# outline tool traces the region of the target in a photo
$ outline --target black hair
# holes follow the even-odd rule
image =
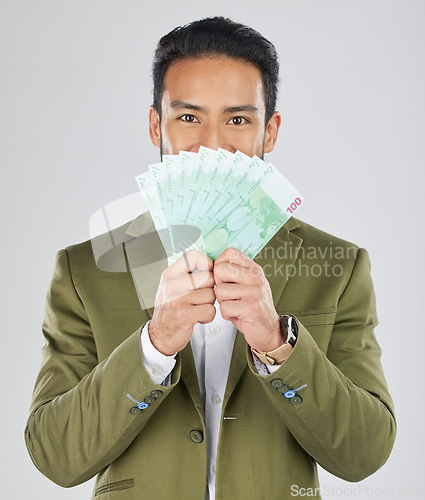
[[[209,17],[176,28],[161,38],[156,49],[153,64],[153,107],[161,117],[161,104],[165,75],[170,65],[179,60],[186,58],[195,58],[213,54],[224,55],[231,58],[248,62],[256,66],[262,75],[266,113],[265,114],[266,125],[276,109],[279,77],[279,69],[278,56],[274,45],[259,33],[250,27],[223,17]]]

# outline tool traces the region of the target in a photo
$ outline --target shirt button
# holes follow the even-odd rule
[[[211,396],[211,400],[214,405],[218,405],[221,401],[221,397],[219,395],[215,394]]]
[[[212,467],[212,471],[214,475],[216,472],[216,466],[215,463]]]
[[[210,329],[210,333],[213,335],[217,335],[220,331],[220,327],[216,326],[212,326]]]

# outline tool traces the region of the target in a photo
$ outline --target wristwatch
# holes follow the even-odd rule
[[[251,348],[251,351],[264,363],[270,365],[280,365],[286,360],[292,351],[296,343],[298,336],[298,324],[296,318],[291,315],[279,315],[280,325],[280,329],[286,340],[284,344],[276,349],[268,352],[261,351]]]
[[[280,318],[281,322],[280,324],[282,333],[286,333],[287,337],[285,343],[288,343],[294,347],[296,343],[298,336],[298,323],[295,317],[291,315],[281,315]],[[285,322],[285,325],[283,326],[282,322]]]

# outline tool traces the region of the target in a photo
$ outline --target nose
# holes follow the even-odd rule
[[[216,149],[221,148],[227,150],[234,153],[235,151],[230,144],[225,130],[222,129],[226,126],[219,124],[204,124],[199,132],[198,141],[198,150],[201,145],[211,149],[218,150]]]

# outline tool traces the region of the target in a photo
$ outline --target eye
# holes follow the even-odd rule
[[[232,125],[236,125],[236,126],[245,124],[247,121],[244,117],[238,116],[234,116],[236,117],[232,117],[228,122],[229,123]]]
[[[191,114],[185,114],[181,116],[180,115],[179,119],[187,123],[193,123],[197,122],[197,120],[195,116]]]

